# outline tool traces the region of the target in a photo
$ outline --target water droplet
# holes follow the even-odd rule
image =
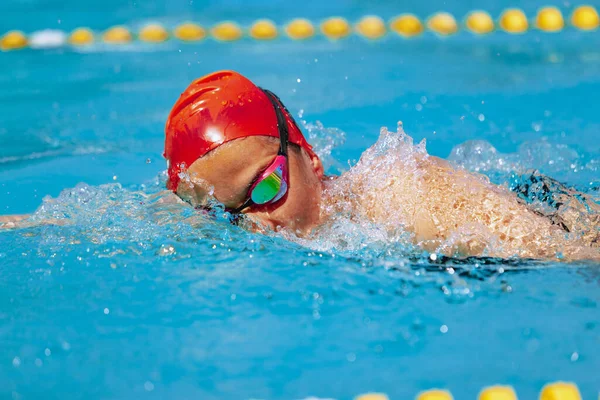
[[[176,249],[171,245],[162,245],[158,252],[158,255],[163,256],[167,256],[172,255],[176,253]]]

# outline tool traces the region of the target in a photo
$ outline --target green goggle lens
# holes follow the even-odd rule
[[[253,189],[251,194],[251,198],[254,203],[260,205],[272,201],[278,200],[277,196],[282,192],[283,195],[286,192],[281,190],[282,186],[287,186],[282,178],[282,171],[278,168],[265,178],[258,183]]]

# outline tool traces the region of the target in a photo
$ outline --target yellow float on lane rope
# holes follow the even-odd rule
[[[104,33],[102,37],[105,42],[112,44],[122,44],[126,43],[131,42],[132,36],[128,29],[122,26],[116,26],[109,29]]]
[[[492,32],[494,29],[494,23],[490,15],[483,11],[473,11],[467,15],[466,21],[466,25],[468,29],[474,33],[479,34],[486,34]]]
[[[528,28],[528,22],[526,17],[522,10],[518,9],[508,9],[501,15],[500,20],[500,26],[506,31],[510,33],[521,33],[525,32]]]
[[[286,33],[290,38],[298,40],[305,39],[314,36],[315,30],[313,24],[309,21],[305,19],[295,19],[290,22],[285,28]]]
[[[571,23],[576,27],[583,30],[593,30],[598,28],[600,24],[600,19],[598,13],[594,7],[586,5],[576,8],[571,16]]]
[[[255,22],[252,26],[250,30],[250,36],[255,39],[264,40],[271,40],[277,37],[278,33],[275,25],[271,20],[262,19],[264,20],[259,20]]]
[[[190,22],[186,22],[176,27],[174,31],[174,36],[178,39],[184,41],[197,41],[205,38],[206,34],[205,29],[198,25]]]
[[[548,32],[556,32],[562,30],[564,26],[564,22],[563,17],[561,12],[558,8],[554,7],[546,7],[539,10],[536,19],[536,27],[541,30]]]
[[[456,33],[458,29],[457,23],[455,19],[451,14],[444,12],[440,12],[430,17],[428,21],[427,20],[427,25],[429,29],[439,34],[444,35],[450,35]]]
[[[321,24],[321,30],[324,35],[331,39],[339,39],[343,38],[347,36],[351,33],[351,29],[347,21],[340,17],[333,17],[328,19]]]
[[[70,35],[68,40],[70,44],[79,46],[82,45],[86,45],[90,44],[94,42],[94,35],[91,30],[87,28],[82,27],[74,30]]]
[[[374,16],[366,16],[361,19],[356,25],[356,30],[363,36],[370,39],[376,39],[380,38],[385,35],[386,31],[386,27],[384,21],[380,17]]]
[[[397,17],[393,19],[390,23],[390,28],[396,33],[405,37],[410,37],[418,35],[422,33],[424,29],[421,21],[415,16],[411,14],[405,14]]]
[[[217,25],[213,28],[211,32],[213,36],[218,40],[223,41],[234,41],[240,39],[242,36],[242,31],[240,27],[236,24],[232,22],[224,22]]]
[[[540,400],[581,400],[581,396],[578,389],[574,384],[565,382],[558,382],[549,384],[544,387],[540,395]]]
[[[150,24],[145,26],[140,30],[139,35],[139,39],[145,42],[157,43],[166,41],[168,39],[169,35],[165,28],[158,24]]]
[[[4,51],[20,49],[26,47],[28,44],[28,40],[24,33],[17,31],[10,31],[3,36],[0,40],[0,49]]]
[[[493,386],[484,389],[479,395],[478,400],[517,400],[516,394],[512,387],[506,386]]]
[[[417,400],[453,400],[452,396],[448,391],[444,390],[431,390],[423,392],[422,392],[417,396]]]

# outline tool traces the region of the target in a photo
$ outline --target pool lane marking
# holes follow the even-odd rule
[[[540,8],[534,17],[530,19],[520,8],[509,8],[504,10],[496,21],[484,10],[472,10],[460,22],[449,12],[438,12],[423,20],[413,14],[401,14],[386,22],[380,17],[375,15],[368,15],[361,18],[354,24],[339,16],[325,19],[317,24],[302,18],[292,20],[280,29],[275,22],[267,19],[255,20],[247,30],[233,21],[224,21],[207,28],[193,22],[185,22],[176,26],[171,30],[158,23],[150,23],[140,27],[136,33],[126,26],[118,25],[99,33],[85,27],[78,28],[68,34],[58,30],[45,30],[34,32],[28,35],[21,31],[15,30],[5,33],[0,39],[0,50],[7,51],[28,48],[51,48],[65,45],[84,46],[99,42],[111,45],[120,45],[138,41],[148,43],[163,43],[173,38],[186,42],[196,42],[210,37],[221,42],[231,42],[246,38],[262,41],[273,40],[281,36],[300,41],[315,37],[318,31],[325,37],[333,41],[341,40],[355,34],[369,40],[378,40],[384,38],[391,32],[397,36],[411,38],[429,31],[441,37],[451,36],[462,30],[477,35],[485,35],[499,30],[511,34],[522,34],[534,30],[552,33],[560,32],[569,27],[585,32],[598,30],[600,23],[600,18],[596,9],[590,5],[582,5],[575,8],[566,21],[560,8],[552,6]]]

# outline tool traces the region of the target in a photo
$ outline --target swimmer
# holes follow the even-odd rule
[[[301,236],[313,234],[336,215],[343,214],[354,220],[363,219],[381,225],[391,232],[400,230],[409,233],[414,244],[428,251],[451,256],[522,257],[544,259],[600,259],[600,207],[583,193],[571,193],[566,188],[556,194],[565,199],[552,198],[551,211],[529,206],[524,199],[534,184],[517,188],[521,198],[506,188],[494,185],[484,176],[457,169],[442,159],[417,151],[393,157],[386,153],[380,155],[373,146],[365,152],[356,166],[337,178],[325,176],[322,163],[279,98],[270,91],[259,87],[235,71],[220,71],[193,81],[173,107],[166,125],[165,157],[168,163],[167,187],[196,208],[206,208],[214,199],[234,216],[243,215],[254,229],[285,230]]]
[[[193,81],[173,106],[166,124],[165,156],[168,167],[167,188],[195,208],[207,210],[218,204],[231,214],[232,221],[256,231],[278,231],[302,237],[318,236],[339,215],[350,220],[377,224],[392,235],[403,234],[417,247],[429,252],[452,257],[480,256],[504,258],[515,257],[554,260],[600,260],[600,207],[591,196],[575,191],[537,173],[528,174],[513,190],[492,184],[487,177],[456,168],[446,161],[426,153],[424,147],[412,146],[412,140],[402,132],[388,133],[384,130],[379,141],[363,153],[358,163],[339,177],[326,176],[321,161],[280,99],[271,91],[261,88],[234,71],[219,71]]]

